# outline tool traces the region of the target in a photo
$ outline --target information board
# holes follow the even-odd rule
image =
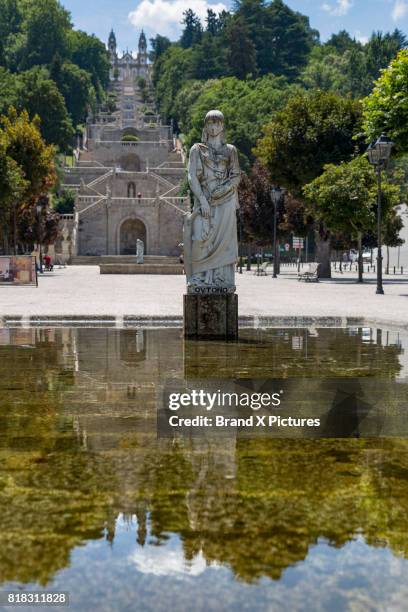
[[[38,282],[37,281],[36,258],[30,255],[20,255],[16,256],[0,256],[0,286],[9,285],[24,285],[37,286]]]

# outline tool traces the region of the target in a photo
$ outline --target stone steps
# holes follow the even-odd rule
[[[100,274],[142,274],[165,275],[179,275],[184,274],[184,268],[183,264],[177,263],[172,264],[162,263],[146,263],[142,264],[132,263],[128,263],[124,264],[120,263],[115,263],[111,264],[100,264]]]
[[[97,265],[112,264],[116,265],[125,264],[136,264],[136,254],[134,255],[122,255],[116,256],[112,255],[102,256],[74,256],[71,258],[70,265]],[[145,255],[144,260],[145,264],[162,265],[179,265],[179,257],[151,255]]]

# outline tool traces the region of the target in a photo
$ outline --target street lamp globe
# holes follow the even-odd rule
[[[273,187],[271,190],[271,199],[275,206],[278,204],[282,196],[282,191],[283,191],[278,185],[277,187]]]
[[[383,133],[376,141],[370,144],[367,150],[368,158],[370,163],[375,166],[385,166],[390,158],[392,148],[394,143]]]

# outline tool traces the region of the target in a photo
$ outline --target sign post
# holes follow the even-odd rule
[[[303,237],[295,237],[294,235],[293,240],[293,248],[298,251],[298,262],[297,260],[298,266],[298,272],[300,271],[301,253],[301,252],[304,247],[304,241]]]

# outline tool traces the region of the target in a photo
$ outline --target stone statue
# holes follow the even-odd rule
[[[137,239],[136,245],[137,247],[136,251],[137,261],[138,264],[143,264],[144,262],[144,243],[141,239]]]
[[[201,143],[195,144],[190,151],[188,170],[189,184],[194,195],[194,205],[192,213],[186,217],[184,228],[185,267],[189,292],[193,292],[200,288],[215,292],[219,289],[235,292],[235,268],[238,257],[238,248],[236,211],[239,207],[237,190],[240,180],[240,171],[237,151],[235,147],[225,142],[224,117],[220,111],[212,110],[206,114]]]

